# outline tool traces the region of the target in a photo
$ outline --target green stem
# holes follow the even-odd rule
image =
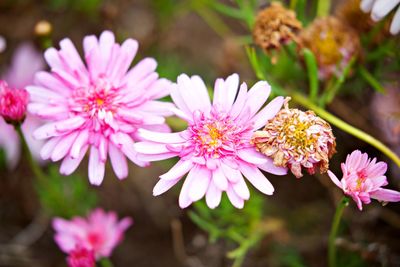
[[[102,258],[99,262],[101,267],[114,267],[113,263],[107,258]]]
[[[292,91],[290,95],[294,101],[307,108],[312,110],[322,118],[326,120],[333,125],[354,136],[368,143],[373,146],[379,150],[396,163],[400,168],[400,158],[389,148],[384,144],[372,136],[353,126],[340,119],[327,111],[321,108],[314,104],[307,98],[302,95],[302,94]]]
[[[335,243],[340,223],[343,212],[345,207],[348,206],[349,200],[348,198],[344,196],[337,207],[336,210],[333,220],[329,237],[328,255],[328,259],[329,267],[336,267],[336,247]]]
[[[324,17],[329,15],[331,5],[331,1],[329,0],[318,0],[317,9],[317,16],[320,17]]]
[[[21,128],[21,125],[16,125],[15,128],[20,138],[22,145],[23,152],[26,154],[29,164],[33,172],[37,179],[42,180],[46,180],[46,176],[39,165],[38,165],[37,161],[35,161],[32,155],[24,135]]]
[[[359,73],[364,80],[376,91],[380,93],[385,93],[385,90],[381,85],[378,80],[376,80],[373,76],[365,67],[360,65],[358,71],[359,69]]]

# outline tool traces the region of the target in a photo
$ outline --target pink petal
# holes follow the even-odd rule
[[[252,148],[241,149],[237,151],[237,156],[243,160],[249,163],[251,163],[257,165],[261,165],[267,162],[268,160],[268,158],[259,152],[258,153],[254,147],[250,147]]]
[[[174,84],[171,87],[171,97],[176,106],[180,109],[179,110],[173,111],[178,117],[182,117],[183,119],[187,120],[186,117],[191,118],[192,113],[180,93],[179,88],[178,90],[178,85]],[[181,114],[181,116],[177,115],[180,114]],[[180,110],[181,112],[178,111]]]
[[[228,187],[227,191],[227,195],[229,199],[233,206],[239,209],[242,209],[244,206],[244,200],[238,196],[232,188],[233,187]]]
[[[193,84],[192,80],[185,74],[180,74],[177,79],[178,90],[181,97],[184,102],[190,111],[190,112],[194,112],[196,110],[206,110],[210,108],[209,98],[204,95],[208,94],[200,83],[197,78],[197,84]]]
[[[245,200],[248,200],[250,197],[250,192],[242,176],[241,176],[237,183],[231,185],[236,194],[241,198]]]
[[[342,184],[336,176],[336,175],[329,170],[328,171],[328,175],[332,181],[335,185],[342,189]]]
[[[221,168],[216,168],[212,173],[212,180],[215,185],[222,191],[225,191],[228,187],[228,181],[223,172]]]
[[[108,151],[113,169],[116,175],[119,179],[123,179],[127,177],[128,175],[128,166],[126,158],[124,154],[110,142],[108,142]]]
[[[269,84],[267,82],[263,81],[259,81],[250,89],[247,95],[247,99],[245,104],[243,107],[242,112],[240,115],[240,117],[243,117],[244,113],[243,112],[248,108],[250,112],[249,116],[252,117],[256,114],[258,110],[262,107],[268,98],[269,94],[270,94],[271,88]]]
[[[161,179],[166,180],[175,180],[180,178],[183,176],[193,168],[194,166],[191,160],[180,160],[166,173],[160,176]]]
[[[207,168],[203,167],[199,167],[195,173],[193,174],[194,176],[190,185],[189,194],[190,199],[194,202],[199,200],[204,197],[210,183],[211,178],[211,174],[209,170]]]
[[[69,94],[71,88],[68,87],[62,82],[50,73],[43,71],[41,71],[36,73],[35,78],[35,84],[37,84],[41,86],[65,96]]]
[[[274,191],[274,189],[272,185],[266,177],[255,167],[254,167],[244,164],[239,166],[240,169],[243,174],[251,184],[257,188],[258,190],[267,195],[272,195]]]
[[[89,130],[87,129],[81,130],[78,136],[72,146],[70,151],[70,155],[72,158],[76,158],[80,155],[80,151],[84,145],[88,142],[89,138]]]
[[[172,153],[166,153],[156,154],[150,155],[152,154],[140,154],[140,152],[137,156],[139,160],[146,162],[158,161],[168,159],[174,157],[176,157],[178,154],[174,152],[170,152]]]
[[[169,144],[176,143],[181,143],[186,141],[185,139],[181,137],[182,133],[187,131],[172,133],[163,133],[150,131],[143,129],[139,129],[138,132],[139,137],[140,137],[148,141],[156,142],[161,143],[171,143]]]
[[[394,190],[386,189],[379,189],[370,193],[370,197],[376,199],[380,201],[387,202],[399,202],[400,200],[400,192]]]
[[[209,187],[206,193],[206,202],[208,207],[212,209],[216,208],[220,203],[222,194],[221,190],[211,181],[209,185]]]
[[[157,183],[153,189],[153,196],[157,196],[162,194],[167,191],[172,187],[178,182],[180,181],[180,178],[174,180],[170,180],[160,179]]]
[[[280,96],[275,98],[270,102],[259,112],[254,116],[252,120],[254,121],[254,127],[253,125],[254,130],[257,130],[265,126],[265,124],[277,114],[281,108],[284,102],[284,97]]]
[[[88,147],[86,144],[80,151],[78,157],[74,158],[73,158],[70,156],[66,156],[63,160],[60,167],[60,173],[67,176],[71,175],[78,167],[86,153],[88,149]]]
[[[138,62],[126,75],[123,81],[133,85],[137,83],[141,80],[143,79],[150,74],[154,72],[157,66],[157,62],[152,58],[145,58]]]
[[[240,87],[238,95],[236,99],[236,100],[232,106],[230,113],[232,117],[232,118],[236,118],[241,112],[242,111],[246,101],[247,97],[247,87],[246,83],[242,83]]]
[[[63,137],[56,137],[52,138],[48,141],[45,143],[40,152],[40,155],[44,161],[45,160],[50,159],[52,152],[53,154],[54,149],[58,143],[59,143],[62,138]]]
[[[66,156],[70,150],[70,149],[78,134],[78,132],[74,132],[70,134],[63,137],[57,144],[54,148],[52,153],[51,156],[51,160],[54,161],[54,162],[59,160]]]
[[[288,169],[287,168],[275,166],[273,163],[273,161],[271,158],[267,158],[267,160],[265,163],[258,165],[257,166],[257,167],[266,172],[276,175],[286,175],[288,171]]]
[[[192,201],[189,195],[191,184],[192,182],[198,167],[195,166],[195,167],[191,169],[184,182],[179,196],[179,205],[182,209],[188,207],[192,202]]]
[[[171,152],[172,151],[168,150],[165,144],[143,141],[145,142],[138,142],[134,144],[134,148],[136,151],[136,152],[144,154],[158,154]]]
[[[89,165],[88,174],[90,183],[97,186],[101,184],[103,180],[105,172],[105,162],[101,161],[98,149],[95,146],[91,146],[89,160]]]
[[[113,64],[109,64],[107,72],[108,72],[109,79],[115,81],[115,80],[119,81],[123,78],[122,76],[126,73],[134,58],[137,52],[138,48],[138,42],[135,40],[131,39],[127,39],[122,43],[120,51],[118,51],[116,60]]]

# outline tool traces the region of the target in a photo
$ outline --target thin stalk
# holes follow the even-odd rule
[[[389,148],[384,144],[372,136],[340,119],[322,108],[321,108],[314,104],[307,98],[301,94],[293,91],[291,91],[289,95],[291,96],[294,101],[303,106],[311,110],[312,110],[322,118],[344,131],[360,139],[373,146],[379,150],[392,160],[394,161],[396,165],[400,167],[400,158]]]
[[[22,144],[22,148],[28,160],[30,166],[33,172],[37,179],[42,180],[46,180],[46,176],[39,165],[38,165],[37,161],[35,161],[32,155],[28,145],[21,128],[21,125],[16,125],[15,128],[20,138]]]
[[[375,79],[371,73],[363,66],[360,65],[359,69],[359,73],[364,80],[376,91],[380,93],[385,93],[385,88],[382,87],[382,86],[377,79]]]
[[[348,198],[344,196],[337,207],[334,216],[329,237],[328,254],[328,259],[329,267],[336,267],[336,247],[335,243],[340,223],[343,212],[346,206],[348,206],[349,200]]]

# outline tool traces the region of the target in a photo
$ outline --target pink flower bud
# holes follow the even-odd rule
[[[21,123],[25,119],[27,106],[29,98],[28,92],[24,89],[11,89],[5,81],[0,81],[0,116],[2,116],[7,123],[14,124]]]

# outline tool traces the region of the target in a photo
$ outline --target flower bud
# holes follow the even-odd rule
[[[18,124],[23,122],[25,118],[26,114],[27,105],[29,100],[29,96],[28,92],[24,89],[11,89],[5,81],[0,81],[0,116],[2,116],[7,123],[14,124]]]

